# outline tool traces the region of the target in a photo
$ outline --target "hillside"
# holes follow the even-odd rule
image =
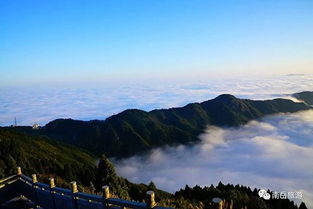
[[[311,91],[304,91],[306,92],[302,92],[293,94],[294,97],[305,102],[306,103],[310,105],[313,105],[313,92]]]
[[[104,155],[100,158],[98,166],[95,157],[85,151],[75,147],[44,137],[25,134],[3,128],[0,128],[0,179],[16,173],[17,166],[21,166],[24,174],[31,176],[31,174],[36,173],[39,180],[48,183],[48,177],[54,177],[59,187],[69,187],[69,182],[74,180],[78,182],[81,190],[85,190],[91,192],[100,191],[103,185],[110,185],[114,194],[124,198],[139,200],[145,199],[145,192],[149,189],[149,185],[141,184],[134,184],[123,178],[117,176],[113,165]],[[159,190],[153,186],[159,197],[169,197],[169,193]]]
[[[207,125],[226,126],[236,126],[244,124],[251,120],[260,118],[266,115],[278,113],[295,112],[302,110],[306,110],[311,108],[308,104],[302,103],[296,103],[290,100],[284,99],[278,99],[261,101],[257,101],[245,99],[239,99],[231,95],[226,94],[201,103],[193,103],[179,108],[175,108],[155,110],[149,112],[133,109],[126,110],[103,121],[96,120],[90,121],[81,121],[69,119],[58,119],[51,122],[39,130],[33,130],[29,127],[19,127],[18,129],[34,134],[44,135],[85,149],[96,155],[104,154],[110,157],[127,157],[137,153],[145,151],[158,146],[193,143],[198,140],[198,135],[204,130]],[[306,101],[313,97],[313,95],[306,95]]]
[[[63,184],[67,180],[71,181],[75,177],[78,182],[85,184],[89,184],[89,181],[94,179],[96,164],[95,157],[72,146],[66,145],[60,142],[43,137],[37,136],[32,136],[3,128],[0,128],[0,179],[11,174],[16,173],[16,167],[21,166],[26,174],[31,175],[32,173],[43,174],[50,174],[61,178],[58,179],[59,183]]]
[[[0,128],[0,162],[1,168],[0,179],[16,172],[16,166],[19,165],[23,167],[23,173],[30,175],[37,172],[40,182],[46,182],[49,176],[55,177],[57,186],[62,187],[69,187],[66,183],[73,180],[77,180],[79,184],[79,190],[95,193],[104,185],[109,185],[113,195],[125,199],[130,199],[138,201],[142,201],[146,198],[145,194],[148,190],[152,190],[156,192],[156,200],[160,206],[169,206],[174,208],[195,209],[207,209],[213,197],[219,197],[226,200],[225,204],[228,205],[233,202],[235,208],[240,208],[246,206],[250,209],[297,209],[298,207],[291,201],[287,199],[275,199],[267,201],[259,197],[256,189],[253,191],[248,187],[237,185],[236,186],[219,183],[217,186],[203,187],[196,186],[192,188],[187,186],[173,194],[157,189],[156,185],[152,182],[148,185],[131,183],[127,179],[117,176],[115,169],[111,162],[103,156],[99,161],[98,166],[95,165],[95,159],[89,154],[84,151],[44,137],[34,136],[21,133],[3,128]],[[300,209],[306,209],[305,204],[302,202]],[[91,180],[94,186],[90,185]]]

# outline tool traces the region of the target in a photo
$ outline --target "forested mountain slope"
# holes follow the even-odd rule
[[[85,149],[96,155],[104,154],[110,157],[127,157],[140,152],[145,151],[157,146],[193,143],[198,140],[198,135],[203,132],[207,125],[226,126],[238,126],[246,123],[251,120],[260,118],[266,115],[280,113],[295,112],[312,108],[309,104],[313,97],[312,93],[308,94],[295,94],[308,102],[306,103],[298,103],[285,99],[278,99],[258,101],[237,98],[231,95],[224,94],[219,96],[214,99],[199,103],[192,103],[183,107],[175,108],[154,110],[149,112],[135,109],[126,110],[118,114],[112,116],[103,121],[98,120],[88,121],[83,121],[68,119],[58,119],[50,122],[39,130],[33,130],[29,127],[17,127],[17,129],[34,134],[44,135]]]

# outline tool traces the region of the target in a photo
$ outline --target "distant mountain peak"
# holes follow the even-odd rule
[[[235,95],[228,94],[222,94],[218,96],[213,100],[222,101],[220,102],[225,102],[237,100],[239,99],[234,96]]]
[[[313,106],[313,91],[302,91],[304,92],[301,92],[297,93],[291,95],[299,100],[303,101],[307,104]]]
[[[38,130],[34,131],[30,128],[31,131],[40,135],[45,135],[80,147],[97,154],[105,154],[110,157],[124,157],[156,147],[166,145],[170,145],[192,143],[198,140],[198,137],[208,125],[223,126],[238,126],[259,118],[270,114],[296,112],[302,110],[307,110],[313,108],[308,104],[313,104],[313,92],[304,92],[293,95],[307,103],[296,103],[287,99],[278,99],[257,101],[248,99],[241,99],[229,94],[223,94],[213,99],[199,103],[193,103],[182,107],[166,109],[153,110],[148,112],[135,109],[129,109],[110,117],[103,121],[94,121],[90,122],[65,119],[61,120],[56,120],[50,123]]]

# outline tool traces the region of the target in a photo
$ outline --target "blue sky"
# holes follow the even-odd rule
[[[187,77],[191,75],[208,75],[221,74],[225,75],[244,74],[267,74],[308,73],[313,71],[313,1],[309,0],[291,1],[286,0],[280,1],[240,1],[198,1],[170,0],[138,1],[134,0],[124,1],[115,0],[109,1],[69,1],[45,1],[37,0],[19,1],[1,0],[0,5],[0,86],[59,82],[63,83],[80,81],[89,82],[110,79],[135,79],[139,77],[150,79],[154,77]]]

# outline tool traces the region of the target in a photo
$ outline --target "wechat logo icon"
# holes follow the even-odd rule
[[[262,189],[260,189],[258,193],[259,197],[266,199],[264,200],[269,200],[270,199],[270,195],[266,190]]]

